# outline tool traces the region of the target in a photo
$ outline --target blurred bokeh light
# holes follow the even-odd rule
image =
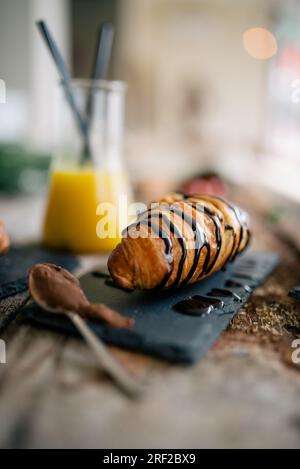
[[[249,55],[256,59],[265,60],[270,58],[276,54],[277,50],[277,43],[276,39],[272,33],[264,28],[252,28],[245,32],[243,36],[243,40],[244,46]]]

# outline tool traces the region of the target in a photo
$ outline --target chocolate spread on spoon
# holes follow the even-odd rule
[[[122,327],[129,328],[133,326],[134,321],[121,315],[104,304],[94,304],[89,302],[80,286],[80,282],[68,271],[53,264],[46,263],[42,264],[37,264],[32,267],[29,274],[29,290],[34,300],[45,310],[56,313],[69,312],[75,312],[82,316],[97,320],[101,320],[114,327]]]

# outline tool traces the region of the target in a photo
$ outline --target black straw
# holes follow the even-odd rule
[[[88,136],[88,130],[87,121],[82,117],[80,112],[76,104],[74,97],[73,92],[70,85],[70,75],[69,71],[59,50],[53,38],[45,21],[38,21],[36,24],[44,39],[48,47],[56,66],[62,81],[62,84],[64,88],[66,98],[73,113],[80,132],[82,135],[84,142],[84,148],[88,155],[90,155],[90,148]]]
[[[95,91],[96,80],[102,80],[106,79],[110,60],[113,41],[114,33],[114,28],[112,24],[108,23],[103,23],[100,27],[98,34],[96,51],[94,61],[91,77],[93,81],[88,97],[86,110],[87,112],[87,120],[90,121],[92,114],[93,109],[92,108],[94,91]]]
[[[114,28],[112,24],[108,23],[103,23],[99,29],[97,40],[97,45],[96,45],[94,62],[91,77],[92,81],[87,98],[86,107],[86,118],[87,132],[89,132],[92,120],[94,103],[94,96],[96,88],[96,81],[106,79],[110,61],[114,35]],[[88,148],[84,147],[83,152],[83,159],[87,154],[87,149]]]
[[[114,28],[112,24],[108,23],[103,23],[100,28],[98,35],[98,44],[97,51],[95,59],[93,77],[94,75],[94,79],[106,79],[110,61],[114,35]]]

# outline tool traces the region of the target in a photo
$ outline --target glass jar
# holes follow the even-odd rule
[[[68,98],[66,88],[61,84],[57,92],[55,119],[55,147],[50,177],[50,185],[43,232],[44,243],[49,246],[71,250],[76,253],[91,253],[106,252],[112,250],[120,240],[122,230],[127,223],[127,207],[132,198],[127,172],[124,167],[122,147],[123,141],[125,84],[117,81],[103,81],[75,80],[71,82],[72,98]]]

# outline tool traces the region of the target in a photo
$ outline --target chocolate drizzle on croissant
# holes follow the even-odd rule
[[[136,222],[129,226],[125,231],[122,241],[111,254],[108,263],[108,268],[115,283],[121,287],[146,289],[176,287],[186,285],[206,277],[223,267],[226,262],[233,260],[238,253],[245,249],[249,241],[250,236],[246,214],[237,207],[216,196],[202,195],[187,196],[180,193],[174,193],[167,196],[158,203],[154,204],[139,216]],[[198,215],[203,216],[200,223]]]

